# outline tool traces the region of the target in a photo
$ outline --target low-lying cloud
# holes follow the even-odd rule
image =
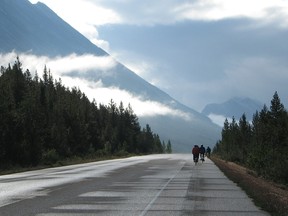
[[[8,64],[13,64],[15,61],[17,56],[19,56],[23,70],[29,69],[32,74],[38,73],[40,77],[45,65],[46,65],[47,69],[51,70],[52,76],[56,79],[62,78],[61,79],[63,85],[70,88],[77,87],[91,100],[95,99],[98,104],[104,104],[106,105],[110,103],[111,99],[118,105],[123,102],[125,106],[131,105],[136,115],[140,117],[143,116],[147,116],[166,115],[179,117],[187,121],[193,120],[192,115],[179,110],[175,110],[168,106],[155,101],[145,100],[140,96],[136,96],[127,91],[111,86],[108,87],[103,84],[101,79],[95,80],[89,80],[82,77],[86,77],[80,74],[85,73],[94,69],[99,72],[105,74],[107,70],[107,76],[112,75],[108,73],[118,64],[110,57],[101,57],[90,55],[80,55],[72,54],[67,56],[61,57],[50,58],[46,56],[37,56],[30,54],[11,52],[7,54],[0,54],[0,61],[2,66],[7,67]],[[78,71],[78,76],[69,76],[69,72]]]
[[[13,63],[18,55],[19,56],[23,67],[28,69],[32,71],[42,71],[45,66],[53,71],[53,74],[60,75],[73,71],[84,72],[97,68],[99,70],[104,71],[108,71],[115,67],[117,63],[112,57],[108,56],[96,56],[91,54],[77,55],[73,53],[67,56],[57,56],[52,58],[45,56],[37,56],[32,54],[11,52],[6,54],[0,54],[0,59],[4,64]]]
[[[220,126],[221,127],[223,127],[224,123],[227,118],[228,122],[232,122],[232,119],[228,117],[226,117],[222,115],[213,114],[209,114],[208,116],[212,122]]]

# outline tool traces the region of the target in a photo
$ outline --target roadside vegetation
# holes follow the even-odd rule
[[[230,124],[226,118],[222,131],[222,139],[215,146],[213,152],[225,160],[239,163],[246,166],[255,171],[256,171],[257,175],[270,179],[276,182],[288,185],[288,114],[280,100],[277,92],[274,93],[269,110],[265,104],[261,111],[254,114],[252,123],[249,123],[246,119],[245,113],[243,114],[238,124],[234,118]]]
[[[139,123],[138,118],[130,105],[124,107],[122,102],[118,105],[111,100],[108,105],[97,104],[95,100],[89,101],[85,94],[75,87],[71,89],[66,87],[61,83],[61,79],[54,81],[52,75],[45,66],[42,78],[38,76],[37,71],[33,78],[29,70],[23,71],[18,57],[13,66],[6,67],[1,66],[0,75],[0,170],[8,170],[17,167],[29,167],[53,165],[62,161],[92,160],[97,160],[103,158],[119,157],[127,155],[159,153],[171,153],[172,149],[170,141],[167,143],[161,141],[159,136],[153,132],[148,124],[142,129]]]
[[[288,196],[278,196],[275,190],[270,190],[273,185],[284,190],[286,195],[288,193],[287,189],[288,183],[288,114],[280,99],[277,92],[275,92],[271,101],[270,108],[265,105],[260,112],[256,111],[251,123],[247,121],[244,113],[237,123],[234,117],[230,123],[226,118],[222,131],[222,139],[217,142],[213,150],[215,156],[214,161],[225,174],[240,185],[260,206],[274,215],[288,215]],[[231,162],[243,166],[247,172],[245,177],[239,172],[228,165]],[[271,188],[261,187],[260,182],[263,180],[269,181]],[[227,163],[220,162],[219,158]],[[248,177],[254,176],[254,180]]]

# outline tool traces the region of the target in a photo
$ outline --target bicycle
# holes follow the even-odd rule
[[[200,154],[200,159],[202,162],[203,163],[205,161],[204,156],[204,154]]]
[[[199,155],[197,156],[198,155],[193,155],[193,160],[195,164],[196,166],[197,164],[199,159]]]

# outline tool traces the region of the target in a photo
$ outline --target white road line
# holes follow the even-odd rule
[[[150,202],[142,212],[139,216],[145,216],[146,214],[151,208],[154,203],[158,198],[162,192],[172,180],[176,177],[183,167],[185,163],[184,162],[176,174],[167,181],[166,183],[156,195]]]

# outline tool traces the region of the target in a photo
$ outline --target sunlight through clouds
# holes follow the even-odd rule
[[[75,27],[80,27],[84,23],[88,25],[90,24],[99,26],[100,25],[104,25],[110,23],[121,23],[122,18],[115,10],[108,8],[103,7],[98,4],[88,0],[72,0],[74,1],[68,0],[40,0],[40,2],[43,2],[52,8],[54,12],[61,16],[64,20],[68,20],[71,25]]]
[[[115,10],[108,8],[103,7],[95,3],[88,0],[53,0],[30,0],[31,3],[37,3],[38,1],[42,2],[52,9],[55,13],[90,40],[91,42],[107,51],[109,48],[109,43],[99,38],[98,32],[96,26],[99,26],[107,24],[112,24],[121,23],[122,19],[120,15]]]
[[[243,18],[253,19],[257,22],[245,27],[255,27],[263,25],[274,24],[278,27],[283,28],[288,28],[288,2],[284,0],[256,0],[252,1],[246,0],[201,0],[180,2],[177,0],[162,0],[150,2],[146,1],[121,1],[113,0],[109,1],[89,0],[40,0],[49,7],[73,27],[86,37],[93,43],[107,52],[111,53],[110,42],[103,38],[99,34],[97,27],[121,24],[122,25],[143,26],[158,25],[172,25],[176,23],[189,20],[195,21],[217,21],[226,19]],[[37,0],[29,0],[33,3],[39,2]]]
[[[177,0],[154,1],[153,3],[146,1],[137,2],[133,1],[123,1],[121,2],[113,0],[109,1],[89,0],[40,0],[50,7],[60,16],[78,30],[83,33],[89,38],[98,36],[95,26],[111,24],[131,24],[138,25],[167,24],[189,19],[190,20],[219,20],[233,18],[239,18],[244,17],[254,19],[260,19],[264,22],[269,22],[272,20],[277,20],[279,16],[288,18],[288,2],[284,0],[276,0],[272,1],[268,0],[201,0],[180,2]],[[38,1],[30,0],[33,4]],[[65,4],[65,10],[62,9]],[[80,15],[75,16],[76,13]],[[286,21],[287,27],[288,22]]]

